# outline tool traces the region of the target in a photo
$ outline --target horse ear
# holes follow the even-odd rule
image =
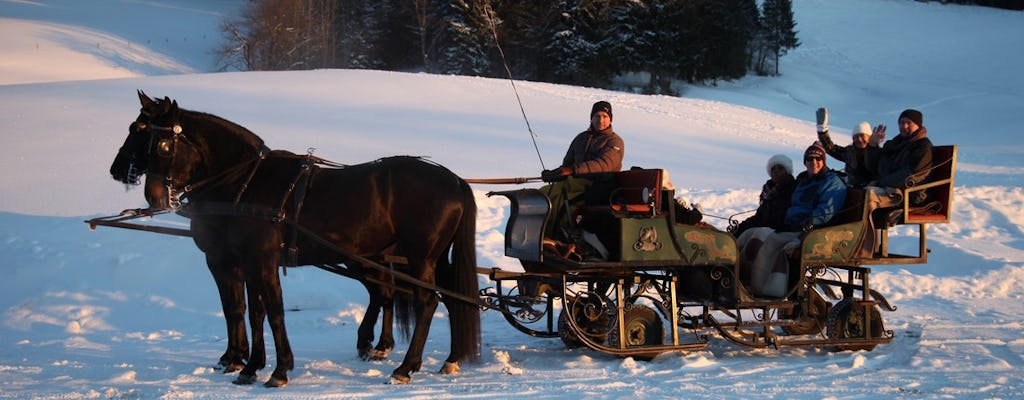
[[[138,96],[141,104],[144,109],[151,109],[154,105],[154,100],[148,96],[141,90],[137,90]]]
[[[169,113],[173,116],[175,123],[177,123],[180,116],[180,109],[175,99],[170,104]]]

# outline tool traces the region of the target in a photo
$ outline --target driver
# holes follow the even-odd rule
[[[590,124],[588,129],[576,135],[570,144],[561,164],[558,168],[543,171],[541,175],[543,181],[551,183],[539,189],[550,199],[552,207],[544,237],[554,238],[558,227],[565,226],[571,209],[575,209],[581,202],[583,194],[592,183],[592,178],[587,175],[620,171],[624,152],[624,141],[612,129],[612,105],[606,101],[599,101],[593,104],[590,114]]]

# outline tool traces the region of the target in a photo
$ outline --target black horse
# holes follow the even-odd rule
[[[266,366],[266,353],[263,340],[263,319],[268,316],[279,360],[267,386],[281,386],[287,383],[286,371],[293,368],[293,356],[286,336],[278,265],[318,265],[343,263],[366,285],[372,300],[360,328],[358,346],[363,357],[384,357],[391,344],[390,321],[391,301],[396,298],[402,325],[408,326],[408,317],[415,317],[415,329],[404,361],[392,374],[392,382],[405,383],[421,365],[422,352],[438,299],[430,284],[471,298],[479,294],[475,266],[475,201],[467,183],[443,167],[412,157],[395,157],[343,168],[323,168],[311,157],[267,149],[260,138],[243,127],[213,115],[180,109],[173,100],[154,100],[139,91],[142,109],[110,170],[114,178],[126,183],[136,183],[143,172],[146,177],[146,198],[153,209],[177,208],[182,197],[188,201],[182,209],[190,218],[193,238],[206,257],[220,293],[228,330],[228,348],[220,361],[227,372],[243,365],[237,383],[254,383],[256,372]],[[476,304],[445,298],[451,322],[451,352],[441,373],[457,373],[460,360],[474,361],[479,358],[480,315]],[[365,272],[364,265],[332,249],[333,245],[359,257],[400,256],[407,260],[407,273],[426,285],[405,285],[407,296],[396,296],[393,276]],[[383,308],[385,330],[376,349],[370,350],[376,316]],[[244,315],[246,294],[252,338],[251,355],[245,336]]]
[[[371,270],[367,276],[356,275],[352,277],[361,281],[368,291],[370,302],[358,330],[357,349],[361,358],[368,360],[385,360],[395,345],[393,334],[394,298],[397,294],[392,283],[388,284],[388,274],[374,277]],[[146,174],[150,155],[158,151],[168,153],[170,142],[154,142],[157,137],[148,128],[151,116],[168,112],[172,102],[166,97],[162,100],[151,100],[140,91],[139,96],[143,106],[139,116],[129,127],[129,134],[109,169],[113,178],[128,185],[138,185]],[[220,358],[218,366],[225,374],[243,369],[249,357],[249,347],[244,321],[245,301],[243,272],[239,265],[229,264],[210,269],[218,286],[227,326],[228,345],[226,351]],[[144,212],[153,212],[167,207],[170,195],[164,182],[159,179],[146,179],[145,197],[152,207]],[[376,346],[372,345],[376,320],[383,312],[381,335]],[[400,325],[405,337],[409,337],[407,315],[401,315]],[[244,377],[236,383],[252,383]],[[402,302],[405,313],[410,302]],[[373,283],[374,278],[383,285]],[[156,144],[166,147],[157,149]],[[361,275],[364,271],[355,271]]]

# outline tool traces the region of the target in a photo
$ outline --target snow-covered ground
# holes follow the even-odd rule
[[[571,136],[585,128],[591,103],[604,98],[614,105],[614,127],[626,139],[626,165],[668,168],[681,197],[701,203],[708,215],[726,216],[754,207],[768,156],[781,152],[797,159],[814,138],[813,113],[818,106],[830,107],[835,140],[862,120],[894,126],[902,108],[920,108],[933,143],[961,145],[953,222],[929,227],[930,261],[927,265],[876,267],[872,284],[900,308],[883,316],[897,339],[870,352],[745,349],[713,336],[706,351],[665,354],[650,362],[619,359],[580,349],[566,350],[558,339],[536,339],[515,331],[495,312],[483,313],[483,360],[454,377],[436,374],[447,353],[447,323],[434,322],[423,369],[409,385],[383,385],[405,352],[404,341],[386,362],[361,362],[355,351],[355,330],[365,306],[365,291],[355,282],[310,268],[290,269],[283,279],[288,326],[297,364],[288,387],[236,386],[211,367],[226,345],[217,292],[200,253],[188,238],[104,228],[91,232],[81,220],[143,205],[142,193],[111,181],[107,169],[139,109],[135,90],[177,99],[183,107],[216,114],[250,128],[275,148],[316,154],[339,162],[355,163],[395,154],[423,155],[472,178],[535,176],[542,170],[508,80],[371,71],[327,70],[301,72],[210,73],[220,18],[238,10],[244,1],[116,1],[0,0],[0,202],[0,311],[0,398],[702,398],[970,398],[1007,399],[1024,397],[1024,190],[1024,141],[1019,133],[1024,123],[1024,12],[895,0],[797,0],[794,8],[803,45],[782,59],[782,78],[751,77],[710,87],[686,88],[683,98],[647,96],[540,83],[516,82],[547,169],[558,163]],[[507,203],[482,194],[503,187],[477,185],[479,264],[517,270],[517,261],[501,256]],[[914,246],[908,230],[897,229],[893,238],[896,248]]]

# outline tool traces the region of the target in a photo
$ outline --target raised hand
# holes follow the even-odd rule
[[[827,108],[821,107],[816,110],[816,116],[817,128],[818,132],[828,132],[828,112]]]
[[[885,140],[886,136],[886,127],[884,124],[880,124],[875,127],[873,132],[869,141],[869,145],[876,147],[880,146]]]

